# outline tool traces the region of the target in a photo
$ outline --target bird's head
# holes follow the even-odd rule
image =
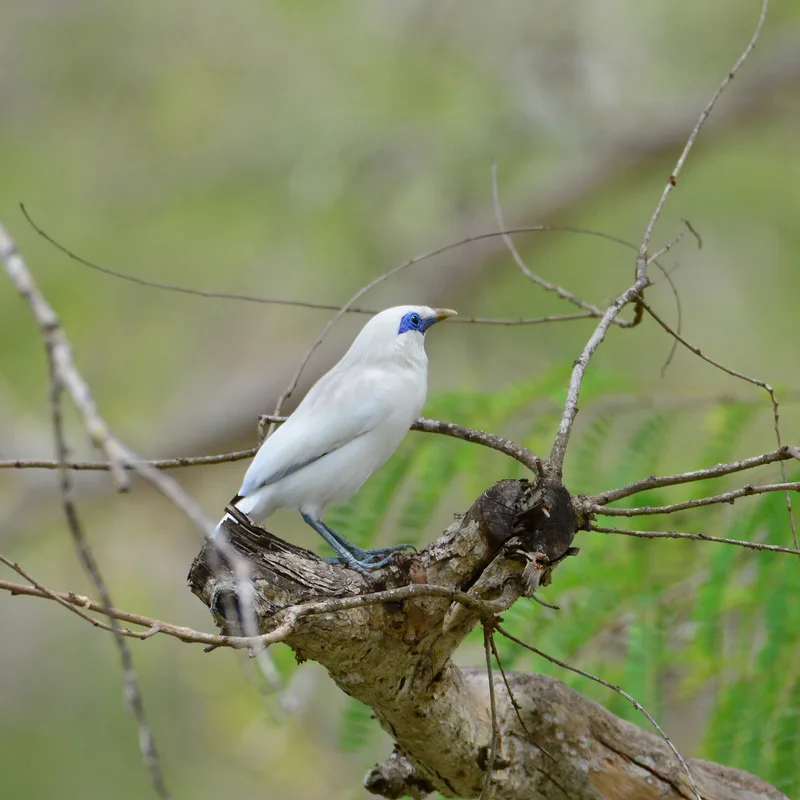
[[[390,308],[375,315],[364,327],[354,343],[367,350],[386,355],[392,351],[398,354],[417,355],[424,358],[424,337],[428,329],[436,323],[458,314],[454,310],[410,305]]]

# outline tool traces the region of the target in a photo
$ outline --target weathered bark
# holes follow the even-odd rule
[[[480,611],[438,596],[402,600],[300,617],[286,640],[300,660],[313,659],[324,665],[341,690],[367,704],[397,743],[395,754],[367,774],[366,788],[385,797],[421,797],[435,789],[448,797],[478,797],[483,783],[492,731],[487,674],[481,669],[460,670],[450,658],[465,636],[480,620]],[[536,488],[524,481],[503,481],[492,487],[436,541],[417,555],[398,555],[391,566],[376,573],[372,580],[282,541],[256,526],[237,524],[226,528],[233,549],[251,562],[255,588],[254,609],[261,631],[270,632],[280,621],[279,610],[305,602],[352,597],[373,591],[423,583],[456,589],[506,608],[548,577],[554,565],[570,551],[576,523],[570,496],[560,484],[545,483]],[[511,672],[509,678],[525,727],[519,723],[499,675],[495,676],[500,737],[489,796],[512,800],[576,800],[604,798],[668,800],[692,797],[687,776],[664,740],[620,719],[553,678]],[[236,628],[237,574],[208,544],[194,561],[190,575],[191,588],[212,610],[221,624]],[[689,763],[704,800],[760,800],[785,797],[753,775],[701,761]]]

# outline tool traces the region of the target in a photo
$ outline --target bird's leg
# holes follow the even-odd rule
[[[375,569],[375,565],[367,563],[359,559],[345,547],[337,536],[333,535],[325,525],[319,520],[313,518],[309,515],[301,512],[304,521],[316,531],[339,555],[339,559],[343,561],[349,566],[361,574],[367,577],[369,576],[368,569]]]
[[[373,570],[387,565],[391,560],[391,556],[375,561],[377,557],[387,552],[393,552],[406,546],[396,546],[380,550],[366,550],[359,548],[334,531],[319,519],[315,519],[309,515],[301,512],[304,521],[318,532],[338,554],[337,560],[343,562],[363,575],[368,575],[368,570]]]
[[[358,560],[369,565],[373,568],[384,566],[391,561],[391,555],[396,552],[409,549],[417,552],[415,546],[408,544],[398,544],[375,549],[362,549],[350,542],[330,527],[324,521],[320,520],[320,524],[324,526],[328,532],[333,537]]]

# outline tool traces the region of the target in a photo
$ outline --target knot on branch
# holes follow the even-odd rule
[[[392,800],[408,797],[418,800],[435,791],[435,786],[427,779],[419,773],[412,763],[395,748],[390,757],[380,764],[376,764],[366,775],[364,781],[364,787],[372,794]]]

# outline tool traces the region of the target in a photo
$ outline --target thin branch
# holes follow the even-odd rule
[[[651,283],[647,273],[649,244],[653,229],[660,216],[667,197],[673,186],[703,125],[725,88],[754,47],[764,22],[769,0],[764,0],[761,15],[754,34],[745,51],[730,71],[704,110],[690,135],[664,190],[645,231],[636,261],[636,279],[633,285],[616,299],[606,312],[573,368],[567,398],[558,432],[551,451],[549,467],[556,477],[560,478],[563,471],[563,464],[570,435],[578,409],[578,401],[582,383],[589,361],[604,338],[608,329],[625,305],[637,300],[637,312],[634,323],[639,319],[643,306],[642,293]],[[796,538],[792,521],[793,534]]]
[[[516,460],[537,473],[541,473],[541,460],[528,449],[504,437],[451,423],[423,417],[419,417],[413,424],[411,430],[444,435],[481,445],[502,453]],[[125,468],[131,470],[146,466],[159,470],[233,462],[250,458],[258,451],[258,446],[244,450],[209,456],[189,457],[144,461],[130,461],[125,463]],[[57,461],[47,460],[16,460],[0,461],[0,469],[58,469],[59,465]],[[109,462],[97,461],[69,462],[65,466],[76,471],[108,471],[111,466]],[[288,418],[282,416],[264,415],[259,421],[280,424]]]
[[[732,376],[761,388],[769,395],[772,407],[773,419],[773,426],[778,447],[782,448],[782,438],[780,428],[780,408],[776,393],[770,384],[726,366],[704,354],[701,350],[689,342],[665,322],[646,304],[642,301],[642,306],[661,327],[683,345],[703,360]],[[795,549],[800,549],[792,507],[791,498],[787,490],[785,497],[787,511],[793,542]],[[785,466],[782,462],[780,466],[782,480],[786,484],[787,478]],[[766,1],[763,9],[766,11]]]
[[[648,257],[647,253],[651,237],[656,224],[659,219],[668,196],[677,183],[677,179],[701,130],[716,104],[730,82],[734,78],[741,66],[755,47],[761,32],[768,11],[769,0],[763,0],[761,12],[754,32],[746,48],[719,86],[714,94],[700,115],[678,159],[675,167],[670,175],[657,205],[653,213],[643,236],[636,266],[638,280],[646,276]]]
[[[108,594],[84,537],[71,496],[69,473],[64,465],[67,459],[61,420],[60,395],[62,388],[68,391],[74,404],[82,414],[84,425],[94,441],[102,446],[109,458],[111,469],[119,471],[124,479],[124,489],[129,485],[126,469],[130,468],[154,486],[189,518],[202,535],[208,537],[214,532],[213,524],[198,503],[171,477],[148,465],[130,449],[114,437],[98,412],[88,387],[74,364],[71,346],[53,310],[39,290],[12,240],[0,225],[0,254],[10,278],[28,304],[46,345],[51,371],[52,404],[62,490],[62,500],[69,524],[85,566],[91,575],[106,606],[110,606]],[[160,793],[166,792],[158,768],[156,752],[145,718],[128,649],[121,631],[115,630],[123,664],[127,697],[139,723],[141,750],[146,762],[150,766],[154,784]],[[249,578],[249,564],[234,553],[227,541],[220,538],[216,543],[216,550],[228,555],[243,589],[252,588]],[[255,622],[246,613],[244,623],[246,632],[256,634]],[[266,655],[261,652],[256,638],[253,646],[261,664]]]
[[[683,317],[682,306],[679,293],[670,273],[665,269],[656,261],[656,265],[663,275],[669,286],[675,300],[677,315],[677,331],[682,331]],[[661,378],[665,376],[666,372],[672,361],[677,350],[678,342],[673,340],[668,354],[661,368]],[[639,310],[642,307],[638,306]]]
[[[604,312],[596,306],[587,303],[561,287],[547,281],[531,271],[525,263],[508,233],[503,233],[502,238],[507,248],[525,276],[537,285],[548,291],[555,292],[559,296],[586,310],[593,316],[602,317]],[[702,239],[687,220],[681,220],[681,226],[676,237],[648,261],[648,265],[654,263],[667,281],[675,298],[678,316],[677,330],[682,329],[682,312],[679,294],[676,286],[669,273],[658,261],[659,257],[666,253],[678,243],[687,229],[694,235],[698,243],[698,247],[702,248]],[[496,220],[501,231],[506,228],[499,199],[497,172],[497,161],[492,164],[492,197]],[[636,314],[631,322],[614,318],[612,323],[624,328],[637,326],[641,320],[641,308],[637,306]],[[618,237],[604,235],[604,238],[637,251],[636,245]],[[678,345],[674,342],[662,368],[662,378],[673,357]]]
[[[673,531],[644,531],[612,528],[590,525],[588,529],[595,532],[610,534],[616,534],[649,539],[690,539],[732,545],[759,551],[768,551],[785,553],[795,555],[800,555],[800,550],[788,548],[782,546],[709,536],[703,533],[693,533]]]
[[[524,326],[595,318],[600,315],[588,310],[587,312],[526,318],[489,318],[462,316],[454,317],[449,320],[452,323],[461,323],[508,327],[515,326]]]
[[[566,669],[598,683],[614,691],[632,704],[635,709],[644,715],[675,755],[687,776],[696,800],[702,800],[692,774],[685,760],[661,727],[650,713],[637,701],[633,697],[618,686],[559,660],[515,637],[500,626],[496,624],[495,629],[508,639],[562,668]]]
[[[38,289],[14,243],[0,223],[0,259],[4,264],[6,272],[17,290],[29,306],[41,330],[42,335],[55,366],[55,371],[72,398],[83,419],[84,425],[93,443],[103,451],[111,465],[110,469],[118,490],[127,491],[131,484],[124,468],[125,454],[119,444],[111,435],[108,427],[100,415],[86,383],[75,368],[70,347],[62,330],[57,316]]]
[[[516,460],[538,475],[542,474],[542,463],[540,458],[526,448],[500,436],[451,423],[427,418],[422,416],[412,424],[412,430],[445,435],[487,447],[502,453]]]
[[[180,457],[167,459],[147,460],[136,462],[126,462],[125,466],[126,470],[133,470],[140,465],[145,465],[160,470],[197,466],[203,466],[240,461],[254,456],[259,448],[252,448],[215,455],[195,457]],[[48,470],[59,469],[58,461],[35,459],[27,460],[21,459],[0,461],[0,469],[44,469]],[[111,466],[110,462],[104,461],[81,461],[65,463],[66,468],[75,471],[109,471]]]
[[[100,596],[104,609],[112,608],[111,596],[82,527],[74,500],[74,489],[70,473],[64,466],[68,456],[62,416],[61,399],[64,378],[62,374],[66,364],[71,366],[71,359],[59,363],[58,354],[64,347],[67,340],[63,337],[49,337],[45,331],[45,341],[50,369],[50,397],[54,436],[59,465],[59,483],[61,503],[81,562]],[[138,730],[139,749],[143,760],[149,772],[154,789],[161,798],[168,800],[171,796],[163,778],[157,747],[147,716],[131,652],[119,622],[112,618],[111,627],[122,665],[124,694],[128,708],[132,711]],[[61,333],[59,328],[51,328],[48,332],[54,334]],[[106,430],[106,441],[111,440],[110,433]],[[93,406],[87,390],[87,401]]]
[[[520,726],[527,738],[532,743],[553,761],[555,760],[551,753],[541,745],[531,733],[527,727],[521,715],[521,709],[509,682],[501,660],[499,654],[493,635],[490,638],[491,648],[507,692],[510,701]]]
[[[596,306],[586,302],[562,287],[546,280],[529,269],[519,253],[509,233],[505,231],[505,224],[499,199],[497,171],[497,161],[492,164],[491,174],[493,207],[496,219],[504,243],[522,272],[528,279],[545,290],[556,294],[561,298],[589,312],[595,317],[602,317],[604,311]],[[630,327],[631,323],[621,320],[615,320],[615,323],[623,327]],[[616,237],[607,237],[613,241],[620,242]]]
[[[486,763],[486,768],[482,790],[479,796],[479,800],[486,800],[491,786],[493,772],[496,759],[499,734],[499,726],[497,712],[496,696],[494,684],[493,670],[491,661],[492,655],[492,625],[486,621],[483,626],[485,660],[487,671],[491,718],[491,738]]]
[[[65,600],[62,596],[48,588],[36,580],[18,563],[11,560],[0,554],[0,563],[4,564],[25,579],[41,594],[37,596],[44,596],[58,603],[89,623],[93,626],[109,632],[115,632],[113,626],[102,622],[84,611],[79,606]],[[127,630],[124,635],[141,639],[150,638],[152,631],[138,632]]]
[[[703,353],[699,348],[692,344],[670,326],[647,304],[643,302],[643,307],[654,320],[671,336],[681,344],[703,360],[724,372],[734,377],[745,381],[761,388],[769,393],[773,401],[773,405],[777,404],[772,387],[764,381],[747,375],[735,369],[726,366],[720,362]]]
[[[20,204],[23,215],[37,234],[73,261],[103,274],[145,287],[208,298],[341,312],[342,305],[252,295],[241,293],[204,290],[147,279],[112,269],[82,257],[59,242],[34,221],[24,204]],[[541,232],[561,232],[583,234],[603,238],[613,242],[623,243],[618,238],[601,232],[572,226],[539,225],[515,228],[507,231],[494,231],[472,235],[422,254],[392,270],[390,274],[450,250],[480,241],[508,235]],[[489,318],[462,316],[453,319],[450,323],[505,326],[521,326],[601,317],[603,311],[587,305],[586,313],[526,318]],[[375,315],[379,310],[348,304],[344,313]]]
[[[657,262],[659,258],[668,252],[680,242],[687,230],[692,233],[696,241],[698,249],[702,249],[703,245],[702,238],[689,221],[683,218],[680,221],[678,232],[674,238],[660,249],[656,254],[648,258],[647,266]]]
[[[114,436],[99,413],[88,386],[78,371],[73,359],[71,346],[54,311],[36,285],[14,243],[0,223],[0,257],[12,282],[28,305],[39,328],[49,353],[52,349],[53,368],[63,388],[67,390],[74,404],[82,415],[84,426],[94,442],[104,451],[110,463],[110,467],[119,489],[127,489],[130,485],[126,470],[131,469],[153,485],[184,513],[204,535],[211,535],[214,526],[198,503],[173,479],[148,464]]]
[[[609,328],[624,307],[634,300],[638,300],[643,290],[651,283],[645,274],[623,293],[609,306],[583,350],[580,356],[574,363],[563,413],[555,441],[552,448],[548,464],[553,471],[555,477],[560,478],[563,471],[563,465],[570,436],[578,410],[578,402],[583,379],[590,360],[597,349],[604,339]]]
[[[196,643],[217,648],[250,649],[256,646],[265,646],[284,641],[294,632],[297,622],[307,616],[313,616],[366,607],[377,604],[429,597],[437,597],[462,604],[484,617],[489,617],[507,610],[504,602],[482,600],[470,594],[440,586],[425,584],[412,584],[393,589],[349,597],[310,602],[285,608],[276,613],[279,624],[270,632],[253,636],[236,636],[208,633],[115,608],[107,608],[102,604],[87,597],[70,592],[61,592],[0,580],[0,590],[8,592],[12,595],[22,595],[51,600],[59,598],[69,604],[125,622],[147,628],[149,636],[143,637],[136,632],[122,630],[123,635],[139,638],[150,638],[158,634],[168,636],[186,643]]]
[[[668,514],[689,509],[724,503],[732,503],[738,498],[771,492],[788,491],[800,491],[800,482],[790,482],[777,484],[757,485],[749,484],[743,487],[713,496],[660,506],[649,506],[626,509],[596,505],[589,505],[585,507],[589,512],[608,516],[623,516],[628,517],[645,515]]]
[[[773,463],[793,459],[800,459],[800,448],[786,445],[768,453],[734,462],[718,464],[704,469],[665,476],[650,476],[622,487],[606,491],[586,498],[587,503],[600,506],[646,490],[671,486],[719,477]]]

